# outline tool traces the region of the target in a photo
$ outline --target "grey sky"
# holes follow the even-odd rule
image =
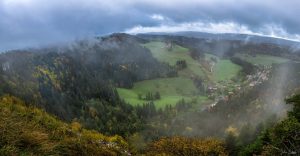
[[[11,49],[36,46],[98,35],[102,35],[117,32],[124,32],[133,33],[158,31],[185,31],[190,30],[217,33],[229,32],[234,33],[245,33],[270,36],[291,39],[300,41],[300,1],[298,0],[193,0],[89,0],[0,0],[0,51]]]

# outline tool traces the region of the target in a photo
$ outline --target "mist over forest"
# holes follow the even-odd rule
[[[203,156],[231,155],[235,156],[262,155],[300,155],[300,36],[297,2],[289,1],[285,3],[269,0],[265,2],[255,1],[244,1],[240,2],[228,0],[227,3],[218,0],[197,2],[193,1],[185,3],[178,1],[127,1],[69,0],[62,2],[55,0],[50,2],[31,0],[1,0],[0,5],[0,46],[0,155],[8,156],[63,155],[77,156],[104,155],[139,155],[154,156],[158,155]],[[219,11],[222,4],[223,11]],[[288,12],[284,7],[289,7]]]

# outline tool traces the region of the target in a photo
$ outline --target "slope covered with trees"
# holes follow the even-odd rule
[[[128,88],[132,87],[133,82],[160,77],[167,77],[177,73],[173,68],[154,59],[148,50],[138,44],[144,41],[122,34],[117,34],[107,37],[85,41],[80,41],[67,46],[56,47],[52,47],[41,49],[31,49],[20,51],[13,51],[6,53],[0,55],[1,68],[0,69],[0,93],[10,94],[18,97],[22,99],[27,103],[33,104],[67,121],[77,118],[85,127],[96,129],[105,133],[125,135],[138,130],[142,125],[134,112],[134,108],[122,101],[119,97],[115,87],[123,87]]]
[[[8,95],[0,97],[0,155],[71,155],[69,156],[78,155],[84,155],[88,156],[93,155],[129,155],[128,149],[128,145],[122,137],[116,136],[109,137],[94,131],[84,129],[79,123],[75,121],[70,124],[64,123],[53,116],[47,114],[46,112],[31,106],[30,107],[26,106],[22,100]]]
[[[32,106],[26,106],[22,100],[12,96],[5,95],[0,98],[0,155],[7,155],[71,155],[69,156],[78,155],[85,156],[96,155],[105,155],[109,156],[118,155],[138,155],[143,154],[151,156],[152,155],[162,154],[173,155],[226,155],[227,153],[223,142],[216,139],[191,139],[182,137],[164,138],[152,143],[144,153],[137,153],[134,149],[130,148],[127,142],[121,137],[116,135],[109,137],[93,130],[85,130],[77,121],[67,124],[39,109]]]
[[[288,117],[276,124],[272,127],[265,130],[260,134],[254,142],[246,146],[240,151],[239,155],[273,155],[300,155],[300,116],[299,117],[300,110],[300,95],[298,94],[286,100],[287,103],[293,105],[293,110],[288,113]]]

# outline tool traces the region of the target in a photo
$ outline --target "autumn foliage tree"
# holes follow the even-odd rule
[[[150,146],[149,145],[148,152],[145,154],[150,156],[159,155],[168,155],[193,156],[197,156],[201,155],[206,156],[217,155],[221,156],[228,155],[227,151],[225,150],[224,143],[221,141],[216,139],[210,138],[205,139],[191,138],[181,137],[177,136],[175,137],[171,137],[167,138],[167,137],[162,138],[157,141],[153,142]]]

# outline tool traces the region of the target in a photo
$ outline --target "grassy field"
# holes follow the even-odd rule
[[[237,75],[242,68],[240,66],[233,63],[228,59],[221,59],[218,57],[214,55],[210,54],[205,54],[206,60],[210,60],[212,57],[217,59],[217,63],[214,65],[213,70],[212,76],[214,81],[220,81],[229,80]]]
[[[287,59],[279,57],[274,56],[266,55],[259,54],[254,57],[255,56],[251,56],[246,54],[235,54],[235,56],[240,58],[248,62],[253,64],[264,65],[272,65],[273,63],[277,64],[279,63],[283,63],[289,61],[289,59]]]
[[[203,76],[203,72],[200,64],[189,55],[189,53],[188,49],[174,44],[172,51],[168,51],[166,47],[165,49],[165,43],[163,42],[150,42],[142,45],[149,49],[154,57],[159,60],[159,61],[168,63],[171,65],[175,65],[177,60],[185,60],[187,64],[187,68],[183,70],[180,71],[179,74],[180,75],[187,77],[188,75],[188,77],[192,75]]]
[[[197,93],[197,90],[193,83],[193,81],[187,78],[177,77],[173,78],[165,78],[149,80],[138,82],[134,84],[134,86],[133,90],[137,91],[139,93],[143,93],[151,91],[153,92],[158,91],[163,95],[193,95]]]
[[[214,66],[213,73],[213,77],[215,81],[229,80],[237,75],[242,68],[240,66],[233,63],[229,60],[225,59],[226,60],[219,60],[217,64]]]
[[[184,99],[187,101],[191,101],[191,100],[199,102],[207,100],[207,97],[203,97],[198,95],[198,91],[193,82],[190,78],[192,75],[203,76],[203,72],[200,63],[190,57],[188,49],[174,44],[173,48],[170,52],[167,49],[164,42],[151,42],[142,45],[150,50],[153,56],[160,61],[168,63],[171,65],[175,65],[178,60],[185,60],[187,64],[187,68],[179,71],[179,76],[175,78],[162,78],[150,80],[147,80],[135,83],[133,88],[131,89],[117,88],[118,92],[121,98],[122,98],[127,102],[133,105],[142,104],[150,101],[140,100],[138,97],[139,94],[144,97],[149,92],[154,93],[159,92],[161,96],[161,100],[154,100],[155,105],[159,108],[164,108],[168,104],[172,105],[176,104],[179,100]]]
[[[139,101],[138,96],[140,93],[143,97],[149,92],[159,92],[161,96],[161,99],[159,100],[154,101],[154,102],[158,108],[165,108],[163,107],[167,104],[175,105],[179,100],[184,99],[188,101],[194,99],[198,101],[207,99],[205,98],[207,97],[200,97],[196,96],[197,94],[197,89],[194,85],[192,80],[191,80],[187,78],[178,77],[174,78],[165,78],[149,80],[139,82],[135,83],[133,88],[132,89],[128,89],[120,88],[117,89],[120,96],[125,99],[125,101],[131,104],[135,105],[145,103],[148,101],[140,100]]]
[[[168,51],[166,47],[164,42],[150,42],[142,45],[149,49],[154,57],[160,61],[168,63],[171,65],[175,65],[178,60],[185,60],[187,64],[187,68],[179,71],[179,76],[175,78],[160,78],[151,80],[147,80],[135,83],[133,88],[131,89],[118,88],[117,90],[121,98],[122,98],[127,102],[133,105],[141,104],[149,102],[138,98],[140,94],[144,98],[148,92],[154,93],[159,92],[161,96],[161,100],[154,100],[155,105],[159,108],[164,108],[168,104],[172,105],[176,104],[179,100],[184,99],[187,101],[196,101],[198,104],[209,100],[204,96],[199,96],[198,90],[195,86],[193,80],[190,78],[194,75],[199,76],[203,78],[208,79],[215,82],[223,80],[229,80],[237,75],[241,68],[241,67],[233,63],[229,60],[225,59],[221,59],[214,55],[206,54],[207,60],[214,56],[218,60],[213,69],[215,70],[211,73],[202,67],[201,63],[196,60],[192,59],[189,53],[188,49],[174,44],[172,51]]]
[[[205,53],[205,58],[206,60],[210,60],[212,58],[217,58],[215,59],[219,60],[219,57],[215,55],[207,53]]]
[[[132,89],[117,88],[118,92],[121,98],[122,98],[127,102],[133,105],[142,104],[150,101],[139,99],[139,94],[144,98],[148,92],[152,93],[159,92],[161,96],[161,100],[155,100],[154,102],[157,108],[164,108],[166,104],[175,105],[179,100],[184,99],[187,101],[195,101],[198,103],[204,103],[208,101],[208,98],[204,96],[199,96],[198,89],[194,85],[193,80],[190,78],[194,75],[204,78],[206,82],[221,83],[226,86],[231,90],[233,88],[229,87],[235,84],[230,80],[238,75],[242,68],[241,66],[235,64],[228,59],[224,59],[214,55],[210,54],[205,54],[205,58],[210,64],[212,60],[211,58],[215,58],[217,60],[213,67],[213,72],[210,71],[209,67],[208,62],[202,63],[196,60],[192,59],[189,54],[189,50],[183,47],[174,44],[172,50],[168,51],[164,42],[150,42],[142,45],[149,49],[154,57],[160,61],[168,63],[171,65],[175,65],[178,60],[185,60],[187,64],[187,68],[179,71],[178,70],[179,76],[175,78],[160,78],[151,80],[147,80],[135,83]],[[243,54],[237,54],[236,56],[249,62],[254,64],[269,65],[273,63],[283,63],[289,60],[283,58],[265,55],[258,55],[255,57]]]

